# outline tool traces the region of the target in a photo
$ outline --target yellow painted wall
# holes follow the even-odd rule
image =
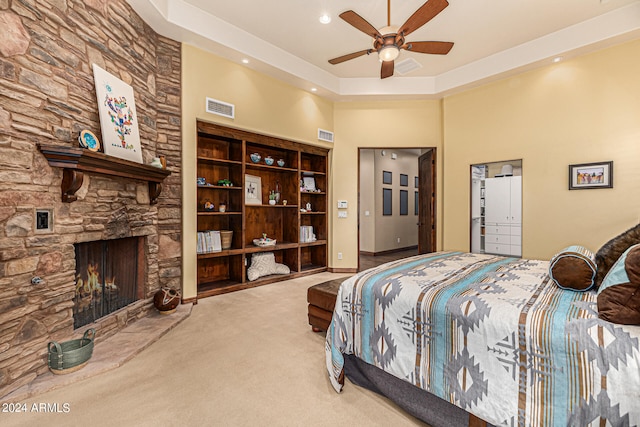
[[[195,123],[197,118],[261,133],[333,148],[330,154],[329,221],[329,266],[338,269],[355,269],[357,265],[358,148],[433,147],[437,148],[437,249],[469,251],[469,164],[516,159],[523,160],[523,257],[548,259],[559,249],[572,244],[583,244],[595,251],[611,237],[637,223],[640,216],[640,96],[640,41],[635,41],[509,78],[439,100],[334,103],[188,45],[183,45],[183,202],[184,298],[196,296],[196,187],[188,184],[196,179]],[[568,191],[568,164],[614,160],[614,189]],[[205,96],[236,104],[236,119],[229,120],[205,112]],[[320,144],[316,138],[318,127],[335,131],[335,144]],[[348,200],[348,219],[337,219],[336,200]]]
[[[196,260],[196,120],[200,119],[259,133],[329,148],[333,145],[317,141],[317,128],[333,130],[333,106],[332,102],[211,54],[189,45],[182,44],[182,97],[183,143],[182,152],[183,166],[183,298],[194,298],[197,293]],[[206,96],[236,105],[235,119],[229,119],[205,112]]]
[[[359,102],[335,103],[334,127],[336,136],[332,159],[332,190],[331,203],[333,207],[339,199],[349,201],[348,217],[343,219],[332,218],[330,226],[330,266],[337,269],[348,268],[356,268],[358,264],[358,241],[357,237],[358,205],[358,148],[419,147],[435,147],[437,151],[438,184],[437,207],[438,217],[442,218],[442,128],[441,103],[437,100],[413,101]],[[437,221],[438,248],[441,248],[441,222]],[[343,253],[343,260],[337,260],[337,252]]]
[[[573,244],[582,244],[595,251],[610,238],[639,222],[640,210],[640,41],[634,41],[503,80],[445,98],[443,102],[444,148],[444,249],[469,250],[469,212],[470,164],[522,158],[523,164],[523,258],[548,259],[561,248]],[[614,160],[614,189],[580,190],[568,191],[568,164]]]

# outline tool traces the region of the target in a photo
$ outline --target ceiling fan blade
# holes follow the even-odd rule
[[[383,63],[382,61],[381,72],[381,79],[383,79],[392,76],[394,72],[394,61],[384,61]]]
[[[437,54],[444,55],[449,53],[454,44],[453,42],[426,41],[421,41],[417,42],[410,42],[405,44],[401,48],[412,52],[430,54]]]
[[[366,49],[368,50],[364,50],[345,55],[329,60],[328,62],[334,65],[362,56],[366,54],[370,54],[373,50],[374,49]]]
[[[398,32],[405,36],[418,29],[436,16],[449,5],[448,0],[429,0],[419,8],[400,28]]]
[[[371,37],[375,39],[382,36],[376,28],[374,27],[367,21],[355,12],[351,10],[339,14],[339,17],[346,21],[348,23]]]

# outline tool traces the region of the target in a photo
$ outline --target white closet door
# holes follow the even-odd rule
[[[522,212],[522,177],[520,176],[509,177],[510,183],[510,223],[515,224],[521,224]]]
[[[510,180],[503,178],[487,178],[485,181],[485,220],[486,224],[510,223]]]

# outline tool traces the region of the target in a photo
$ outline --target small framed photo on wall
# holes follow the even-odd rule
[[[382,183],[385,184],[392,184],[392,172],[388,171],[383,171],[382,179]]]
[[[605,162],[590,163],[569,165],[569,190],[604,188],[613,188],[613,161],[607,161]]]
[[[392,190],[387,188],[383,188],[383,216],[388,216],[392,215]]]

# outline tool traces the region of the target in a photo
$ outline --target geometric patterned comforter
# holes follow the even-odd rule
[[[330,329],[326,339],[326,360],[331,382],[338,392],[342,387],[343,354],[353,354],[368,363],[421,388],[493,424],[513,426],[572,426],[603,425],[622,426],[640,424],[640,327],[613,324],[598,318],[595,292],[576,292],[559,289],[548,277],[549,262],[456,252],[438,252],[398,260],[360,273],[346,280],[340,287]]]

